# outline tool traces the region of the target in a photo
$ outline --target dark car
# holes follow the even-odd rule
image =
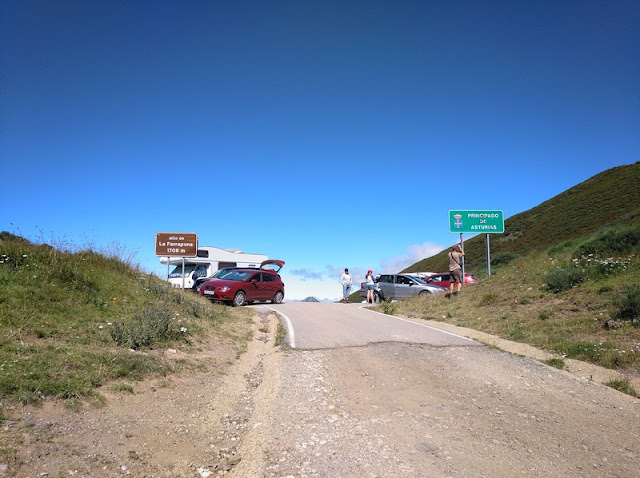
[[[392,300],[406,298],[416,295],[429,295],[447,290],[437,285],[427,283],[418,277],[410,274],[382,274],[377,279],[376,287],[374,290],[374,300],[376,303],[382,300]],[[366,301],[366,283],[362,283],[361,287],[360,296]]]
[[[247,268],[234,268],[225,273],[221,277],[210,279],[202,284],[199,293],[213,301],[230,303],[235,306],[239,306],[249,303],[270,301],[274,303],[281,303],[285,295],[285,287],[278,273],[285,263],[279,260],[268,260],[263,262],[259,269]]]
[[[203,277],[195,278],[192,288],[195,292],[199,293],[202,285],[206,282],[213,279],[221,278],[228,273],[233,270],[238,269],[238,267],[229,267],[220,269],[210,276],[208,277]]]
[[[451,282],[450,278],[450,274],[448,273],[440,273],[431,275],[423,280],[430,284],[438,285],[445,288],[449,288]],[[478,278],[469,273],[465,273],[464,284],[470,284],[478,282]]]

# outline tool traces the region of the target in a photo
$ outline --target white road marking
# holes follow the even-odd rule
[[[449,335],[472,342],[477,343],[475,340],[444,330],[431,326],[395,316],[386,314],[372,310],[369,307],[361,306],[359,308],[367,310],[374,313],[406,322],[407,322],[436,331]]]
[[[289,337],[289,344],[291,348],[296,348],[295,339],[295,335],[294,331],[293,326],[290,319],[283,313],[267,305],[263,306],[267,308],[284,318],[286,324],[287,330],[287,334]]]

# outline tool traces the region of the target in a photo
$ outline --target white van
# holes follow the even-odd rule
[[[189,289],[193,287],[194,282],[197,278],[210,276],[220,269],[231,267],[247,267],[258,268],[263,261],[268,260],[268,256],[261,254],[247,254],[240,250],[224,249],[213,247],[198,247],[196,257],[183,258],[181,257],[160,257],[160,263],[167,265],[173,269],[168,274],[168,280],[173,287]]]

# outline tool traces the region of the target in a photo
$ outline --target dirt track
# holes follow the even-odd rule
[[[170,387],[151,382],[136,385],[135,395],[109,395],[107,407],[75,414],[52,402],[40,409],[25,410],[19,419],[6,425],[2,433],[24,436],[20,457],[24,465],[4,471],[6,476],[103,476],[206,477],[211,476],[264,477],[536,476],[637,476],[640,459],[640,401],[590,380],[547,367],[537,362],[487,347],[459,347],[443,348],[396,343],[332,350],[282,352],[272,346],[277,321],[274,315],[255,319],[256,331],[268,323],[268,334],[258,332],[248,351],[224,378],[205,372],[174,380]],[[541,353],[511,344],[523,354]]]

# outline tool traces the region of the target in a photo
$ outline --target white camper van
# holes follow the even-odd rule
[[[196,257],[184,258],[184,275],[183,272],[183,258],[179,257],[161,257],[160,262],[166,266],[168,261],[168,265],[171,270],[168,275],[168,279],[173,287],[189,289],[193,287],[194,282],[197,278],[210,276],[220,269],[231,267],[254,267],[258,268],[263,261],[268,260],[267,255],[257,254],[247,254],[240,250],[222,249],[214,247],[198,247]]]

